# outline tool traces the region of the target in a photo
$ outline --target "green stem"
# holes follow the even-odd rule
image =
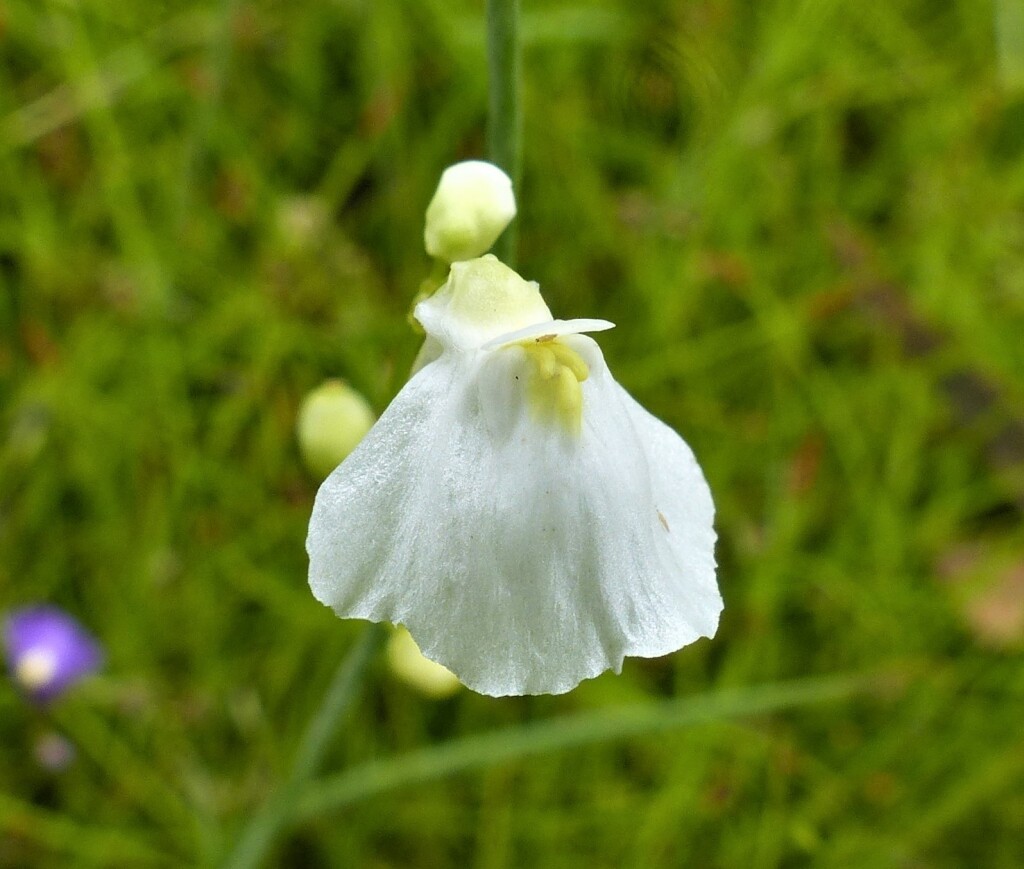
[[[651,704],[598,710],[471,736],[394,757],[368,762],[310,785],[295,810],[298,818],[309,819],[379,794],[465,772],[604,741],[633,738],[699,725],[767,714],[812,704],[839,701],[861,693],[879,690],[893,680],[885,674],[822,677],[732,690]]]
[[[503,169],[511,178],[516,196],[520,196],[521,157],[520,62],[519,19],[519,0],[487,0],[487,45],[489,76],[488,153],[490,161]],[[497,242],[494,250],[499,258],[514,269],[516,256],[516,221],[513,222]]]
[[[310,778],[315,774],[322,761],[333,735],[347,714],[353,702],[365,668],[385,636],[384,625],[374,624],[369,627],[339,667],[318,710],[308,724],[298,749],[290,775],[281,788],[270,797],[245,828],[235,848],[224,864],[225,869],[248,869],[259,865],[273,844],[277,834],[292,818],[296,804]]]

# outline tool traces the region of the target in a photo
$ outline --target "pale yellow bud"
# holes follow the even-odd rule
[[[375,422],[375,416],[368,402],[357,392],[340,380],[329,380],[306,396],[299,411],[297,426],[297,434],[300,451],[307,468],[318,477],[324,478],[353,451]]]
[[[443,172],[437,189],[427,209],[424,241],[428,254],[447,263],[472,259],[488,251],[516,214],[516,204],[510,178],[497,166],[483,161],[466,161],[451,166]]]
[[[441,699],[451,696],[459,689],[460,683],[456,676],[443,666],[426,658],[421,652],[408,630],[399,626],[390,637],[386,652],[388,663],[393,673],[400,679],[423,694],[434,699]]]

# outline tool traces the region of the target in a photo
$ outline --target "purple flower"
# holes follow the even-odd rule
[[[99,669],[103,659],[102,649],[96,639],[91,635],[72,617],[55,607],[41,605],[17,610],[8,615],[3,626],[3,640],[8,666],[13,677],[34,700],[45,702],[54,699],[75,683]]]

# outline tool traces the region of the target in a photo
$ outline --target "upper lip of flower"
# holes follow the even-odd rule
[[[481,345],[480,350],[493,350],[505,345],[526,341],[532,338],[538,341],[548,340],[565,335],[604,331],[614,328],[615,324],[603,319],[585,318],[567,320],[555,319],[540,322],[498,336]]]

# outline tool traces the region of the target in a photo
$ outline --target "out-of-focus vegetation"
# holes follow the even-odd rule
[[[331,772],[500,727],[813,675],[876,673],[872,688],[849,699],[587,744],[378,788],[297,823],[276,848],[272,866],[415,866],[1016,867],[1024,864],[1024,668],[1024,12],[1017,0],[758,0],[524,2],[525,174],[520,196],[520,271],[540,282],[555,316],[607,317],[619,326],[600,340],[620,382],[691,442],[716,493],[725,614],[718,636],[663,660],[638,661],[558,698],[424,700],[376,663],[353,716],[332,745]],[[106,674],[43,714],[0,685],[0,866],[200,866],[223,858],[240,826],[287,773],[299,734],[361,625],[339,621],[308,594],[303,538],[317,482],[304,473],[293,437],[301,397],[326,377],[343,377],[382,410],[404,381],[418,345],[405,313],[430,264],[422,250],[422,215],[443,166],[484,153],[486,86],[482,3],[447,0],[190,0],[184,3],[82,0],[6,0],[0,7],[0,609],[42,600],[69,608],[105,642]],[[42,770],[32,749],[46,731],[63,731],[78,752],[62,773]]]

